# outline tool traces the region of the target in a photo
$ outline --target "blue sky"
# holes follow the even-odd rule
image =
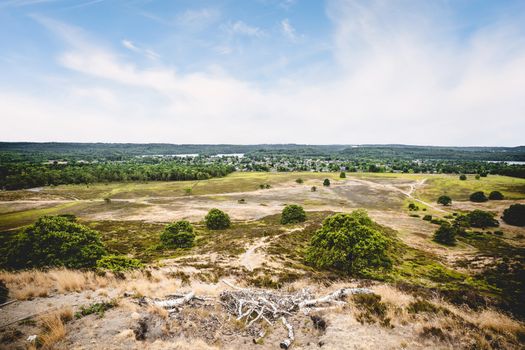
[[[524,145],[525,117],[525,2],[448,0],[422,1],[290,0],[216,1],[106,0],[1,0],[0,6],[0,115],[4,129],[1,141],[164,142],[177,143],[393,143],[447,145]]]

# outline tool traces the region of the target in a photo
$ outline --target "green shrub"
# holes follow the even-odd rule
[[[301,206],[292,204],[293,205],[288,205],[282,210],[281,223],[282,224],[296,223],[303,222],[306,220],[306,214],[304,210]]]
[[[167,224],[160,236],[160,239],[163,245],[170,248],[187,248],[192,247],[195,237],[194,228],[188,221],[182,220],[171,224]]]
[[[295,180],[296,183],[301,184],[304,182],[302,178],[299,178]]]
[[[349,214],[336,214],[326,218],[323,222],[322,226],[313,236],[309,247],[306,253],[306,261],[320,268],[332,268],[343,271],[349,274],[356,274],[365,273],[372,268],[391,268],[392,260],[388,253],[388,249],[392,244],[391,240],[378,230],[378,225],[372,221],[364,210],[357,210]]]
[[[501,192],[497,191],[491,191],[489,195],[489,200],[503,200],[504,198],[503,194]]]
[[[93,314],[97,314],[100,317],[102,317],[106,311],[118,305],[118,302],[115,300],[111,300],[107,302],[99,302],[92,304],[88,306],[81,306],[79,311],[75,313],[75,318],[79,319],[80,318]]]
[[[98,260],[96,265],[97,269],[104,270],[108,270],[114,272],[122,272],[130,270],[137,269],[144,267],[144,266],[138,259],[129,258],[125,256],[113,255],[107,255]]]
[[[312,186],[311,188],[311,192],[316,192],[317,188],[316,186]]]
[[[416,204],[412,203],[409,203],[408,208],[411,211],[415,211],[419,210],[419,208]]]
[[[342,178],[346,178],[346,173],[343,171],[341,172],[339,177]]]
[[[447,195],[443,195],[438,198],[437,203],[442,205],[447,206],[451,204],[452,203],[452,199],[448,196]]]
[[[494,218],[494,214],[485,211],[479,210],[474,210],[466,215],[467,218],[471,227],[481,228],[492,227],[499,227],[499,222]]]
[[[476,174],[475,177],[476,180],[480,180],[480,175],[478,174]]]
[[[40,218],[33,224],[24,229],[16,235],[12,244],[8,251],[7,262],[8,267],[17,268],[46,267],[61,266],[71,268],[90,268],[95,267],[97,262],[106,252],[98,232],[76,222],[69,217],[59,216],[45,216]]]
[[[459,177],[459,179],[465,181],[463,180],[467,180],[467,176],[465,174],[461,174]]]
[[[434,218],[432,217],[434,216],[428,214],[424,215],[423,220],[428,221],[430,221]]]
[[[525,226],[525,205],[523,204],[512,204],[510,207],[504,210],[502,218],[507,224],[517,226]]]
[[[324,178],[323,185],[324,186],[329,187],[330,185],[331,184],[329,179],[327,177],[325,180]]]
[[[457,228],[453,226],[449,223],[447,222],[443,222],[438,229],[434,234],[434,236],[433,240],[439,243],[447,245],[455,245],[456,241]]]
[[[473,202],[484,202],[488,201],[488,199],[484,193],[483,191],[478,191],[471,194],[469,199]]]
[[[205,218],[205,222],[208,229],[215,230],[219,230],[228,228],[231,224],[229,216],[224,212],[218,209],[214,208],[208,212]]]

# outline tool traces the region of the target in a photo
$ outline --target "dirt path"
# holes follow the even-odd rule
[[[264,263],[268,265],[275,264],[274,262],[269,259],[265,251],[265,247],[269,245],[271,239],[275,240],[283,236],[303,229],[303,227],[298,227],[296,228],[290,229],[283,233],[273,237],[264,237],[258,240],[254,243],[239,257],[239,265],[244,267],[251,271],[259,267]]]

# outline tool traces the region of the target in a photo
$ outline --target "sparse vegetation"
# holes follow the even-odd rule
[[[330,180],[326,178],[325,180],[324,178],[323,185],[323,186],[328,187],[329,187],[331,183],[330,184]]]
[[[113,308],[118,305],[118,301],[116,300],[109,300],[111,301],[103,302],[99,302],[86,306],[81,306],[79,311],[75,313],[75,318],[81,318],[92,314],[96,314],[100,317],[103,317],[105,312],[108,310]]]
[[[467,180],[467,176],[465,174],[461,174],[459,177],[459,179],[463,181]]]

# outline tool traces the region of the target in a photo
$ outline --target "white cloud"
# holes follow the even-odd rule
[[[284,36],[290,40],[290,41],[294,42],[297,40],[297,36],[295,28],[292,26],[288,19],[285,19],[281,21],[281,30]]]
[[[257,37],[262,37],[266,34],[263,30],[258,27],[249,25],[242,21],[237,21],[233,23],[229,22],[225,29],[232,34],[237,34],[246,36]]]
[[[161,56],[154,51],[150,49],[146,49],[138,47],[138,46],[131,41],[127,39],[123,39],[121,43],[126,48],[132,51],[140,54],[150,59],[155,60],[159,59]]]
[[[217,9],[211,8],[204,8],[200,9],[189,9],[179,14],[176,18],[176,22],[185,26],[198,27],[204,27],[209,25],[215,22],[220,19],[221,14]]]
[[[64,67],[77,73],[71,77],[73,86],[68,99],[52,94],[33,96],[0,88],[0,110],[9,127],[11,140],[109,141],[196,143],[396,143],[450,145],[523,145],[525,98],[525,45],[515,23],[493,24],[489,30],[479,30],[460,44],[436,33],[425,9],[404,9],[395,13],[396,3],[372,2],[357,6],[355,1],[335,1],[330,4],[329,13],[335,29],[332,40],[337,63],[336,74],[321,72],[314,78],[293,79],[288,77],[263,87],[256,82],[241,80],[222,70],[213,68],[191,73],[180,73],[172,67],[157,64],[153,67],[141,66],[86,38],[81,31],[53,21],[41,21],[68,43],[67,49],[59,55],[58,62]],[[409,22],[389,16],[388,12],[411,17]],[[79,72],[85,79],[74,80]]]

